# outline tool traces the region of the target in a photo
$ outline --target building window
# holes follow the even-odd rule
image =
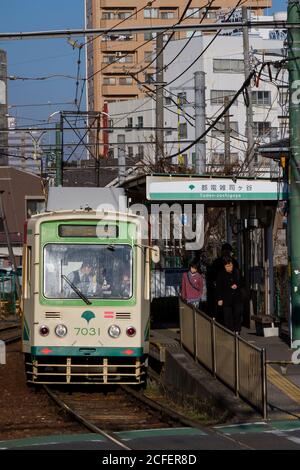
[[[101,40],[102,42],[115,41],[131,41],[134,39],[134,35],[128,34],[119,34],[121,35],[113,34],[109,34],[102,36]]]
[[[116,78],[114,77],[105,77],[107,76],[103,77],[103,85],[116,85]]]
[[[289,134],[289,119],[285,117],[286,118],[280,118],[279,121],[279,138],[283,138],[288,136]]]
[[[156,33],[149,32],[145,32],[144,35],[144,40],[147,41],[152,40],[156,38]]]
[[[209,19],[216,19],[218,18],[218,14],[217,11],[211,10],[206,14],[206,18]]]
[[[116,62],[125,63],[133,63],[133,54],[127,54],[126,52],[116,51],[115,53],[107,54],[108,55],[103,55],[103,63],[112,63]]]
[[[187,139],[187,124],[185,121],[184,123],[180,123],[179,126],[179,138],[182,139]]]
[[[186,11],[185,18],[200,18],[202,14],[202,13],[201,9],[197,8],[190,8]]]
[[[133,119],[132,117],[128,117],[127,119],[127,123],[126,128],[128,129],[132,129],[133,127]]]
[[[102,59],[103,63],[112,63],[116,60],[116,56],[113,54],[109,54],[111,55],[103,55],[103,58]]]
[[[259,137],[271,137],[275,139],[277,138],[277,127],[271,127],[271,122],[261,121],[263,122],[253,122],[253,132],[254,136]]]
[[[128,54],[125,52],[118,51],[113,54],[112,56],[114,61],[121,63],[133,63],[133,54]]]
[[[137,119],[138,120],[137,125],[136,127],[141,128],[143,128],[143,116],[138,116]]]
[[[132,146],[128,146],[127,150],[127,154],[128,158],[133,158],[133,148]]]
[[[148,63],[152,61],[153,57],[153,55],[152,51],[145,51],[144,54],[144,62]]]
[[[138,158],[143,159],[144,157],[144,146],[142,145],[138,145],[137,157]]]
[[[244,73],[244,61],[239,59],[213,59],[213,70],[214,72],[227,73],[240,73],[240,74]]]
[[[211,104],[214,105],[223,105],[224,103],[224,99],[226,96],[230,99],[235,95],[236,91],[232,90],[211,90]],[[237,99],[233,104],[233,106],[237,106],[238,104]]]
[[[212,159],[211,163],[215,166],[219,166],[224,165],[225,159],[224,153],[214,152],[212,154]]]
[[[158,14],[159,10],[156,8],[145,8],[144,11],[144,18],[147,19],[154,18],[158,18]]]
[[[161,7],[160,12],[160,18],[163,19],[172,19],[177,18],[177,9],[162,9]]]
[[[279,93],[279,99],[278,99],[280,107],[281,106],[288,106],[289,104],[289,94],[288,90],[280,90]]]
[[[211,137],[220,137],[224,138],[225,131],[225,127],[224,122],[218,122],[215,126],[213,130],[211,132]],[[230,135],[233,136],[237,136],[238,134],[238,122],[230,122]]]
[[[271,92],[269,91],[252,91],[252,101],[253,105],[270,105],[271,103]]]
[[[132,85],[132,81],[133,81],[132,77],[120,77],[119,80],[119,85]]]
[[[134,12],[133,8],[132,10],[129,10],[123,11],[119,9],[111,10],[107,10],[103,9],[102,12],[102,19],[107,20],[126,19],[132,16]]]

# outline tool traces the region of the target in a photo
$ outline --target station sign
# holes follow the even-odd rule
[[[157,200],[162,201],[166,200],[179,201],[206,201],[257,201],[261,200],[265,201],[280,200],[285,199],[287,195],[282,182],[271,181],[268,179],[249,179],[221,178],[205,178],[149,176],[146,181],[146,189],[147,199],[152,201]]]

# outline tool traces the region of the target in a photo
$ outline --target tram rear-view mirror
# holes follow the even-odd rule
[[[160,259],[160,250],[159,246],[155,245],[151,247],[151,259],[154,264],[159,263]]]

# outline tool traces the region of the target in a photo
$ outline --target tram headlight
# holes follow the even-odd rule
[[[58,337],[62,338],[62,337],[66,336],[67,332],[67,327],[65,326],[66,325],[60,324],[55,327],[55,333]]]
[[[135,327],[131,326],[129,326],[128,328],[127,326],[126,333],[129,337],[131,337],[135,336],[136,332],[136,331]]]
[[[44,325],[42,325],[39,329],[40,335],[45,336],[47,336],[48,335],[50,331],[48,326]]]
[[[120,336],[121,332],[121,330],[119,326],[117,325],[111,325],[108,329],[108,333],[110,337],[114,338],[118,338]]]

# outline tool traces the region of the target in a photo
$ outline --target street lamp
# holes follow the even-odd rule
[[[38,135],[34,135],[33,133],[34,131],[26,131],[26,135],[27,133],[31,138],[33,142],[34,148],[33,154],[33,158],[35,161],[39,158],[37,157],[40,156],[40,173],[42,177],[42,170],[43,166],[42,161],[42,155],[43,153],[40,144],[42,138],[47,131],[45,130],[43,131],[41,131]],[[38,131],[38,130],[36,131],[37,133]]]

